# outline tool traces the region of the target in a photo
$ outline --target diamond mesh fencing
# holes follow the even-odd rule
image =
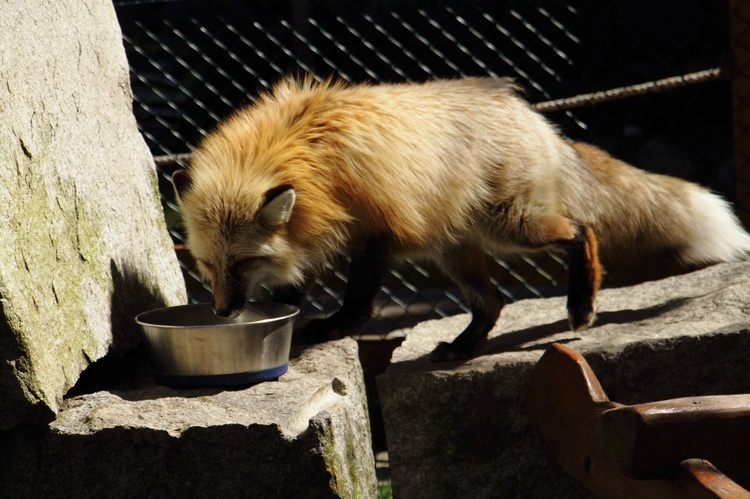
[[[286,74],[312,73],[320,77],[335,76],[352,82],[415,81],[467,75],[512,76],[524,87],[529,101],[540,102],[639,83],[729,64],[729,14],[727,4],[720,2],[671,0],[660,2],[636,0],[613,2],[581,1],[448,1],[238,0],[191,1],[185,0],[114,0],[130,64],[136,119],[157,163],[167,224],[173,236],[192,301],[208,301],[209,291],[196,274],[188,252],[183,249],[179,215],[169,181],[172,171],[184,164],[184,156],[168,159],[161,157],[185,153],[219,121]],[[595,143],[636,166],[700,182],[735,201],[732,106],[750,106],[750,90],[738,104],[735,80],[716,79],[680,88],[546,113],[569,138]],[[465,310],[459,292],[432,267],[410,261],[390,273],[383,283],[370,333],[384,334],[428,318],[439,318]],[[566,262],[558,256],[547,254],[508,261],[492,259],[492,280],[509,300],[564,294],[567,283]],[[336,310],[343,296],[347,261],[331,262],[329,272],[310,293],[306,313],[324,315]],[[609,267],[605,285],[618,286],[683,270],[660,262]],[[750,173],[745,173],[745,194],[737,202],[750,207]],[[750,147],[746,130],[734,128],[736,142],[739,132]],[[728,8],[747,10],[738,0]],[[748,17],[733,30],[747,29]],[[750,62],[740,69],[750,75]]]
[[[736,204],[739,216],[747,228],[750,224],[750,3],[739,0],[730,0],[729,5],[730,47],[731,59],[727,62],[731,76],[734,149],[734,161],[736,184]]]

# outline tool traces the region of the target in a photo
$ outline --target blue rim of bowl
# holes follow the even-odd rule
[[[168,386],[181,388],[194,387],[219,387],[249,385],[254,385],[262,382],[275,380],[288,371],[288,362],[279,366],[267,369],[237,373],[210,375],[175,375],[159,373],[154,371],[151,372],[153,378],[157,383]]]

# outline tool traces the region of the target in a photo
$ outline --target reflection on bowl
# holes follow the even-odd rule
[[[159,383],[172,386],[224,386],[252,384],[277,378],[287,372],[293,325],[299,310],[295,306],[273,303],[247,303],[246,308],[235,318],[218,317],[213,313],[211,304],[182,305],[154,310],[140,314],[135,319],[142,329],[150,357],[153,377]]]

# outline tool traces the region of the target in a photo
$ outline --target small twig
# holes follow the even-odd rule
[[[163,166],[170,165],[176,163],[189,163],[192,153],[182,153],[178,154],[153,156],[154,163],[158,166]]]

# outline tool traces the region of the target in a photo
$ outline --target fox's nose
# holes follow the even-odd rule
[[[220,308],[214,307],[214,312],[217,316],[225,318],[233,318],[239,315],[242,311],[242,307],[222,307]]]
[[[233,281],[227,284],[214,286],[213,295],[213,310],[215,314],[220,317],[231,318],[235,317],[240,314],[244,307],[246,299],[245,294],[239,284]]]
[[[244,295],[240,294],[236,294],[231,300],[227,301],[215,298],[213,301],[213,310],[216,316],[226,318],[233,318],[239,316],[243,309],[244,309],[245,303]]]
[[[232,310],[229,308],[217,308],[215,306],[213,310],[215,314],[216,315],[220,317],[230,317],[232,314]]]

